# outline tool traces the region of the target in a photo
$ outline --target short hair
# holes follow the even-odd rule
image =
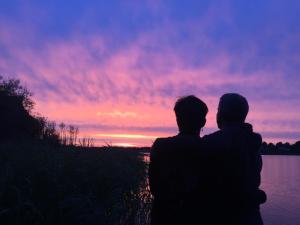
[[[205,120],[206,115],[208,111],[208,108],[206,104],[201,100],[195,96],[193,95],[188,95],[190,96],[185,96],[178,99],[175,104],[174,109],[176,116],[178,126],[180,131],[191,132],[192,132],[204,126]]]
[[[218,116],[221,121],[230,122],[244,122],[248,113],[249,109],[249,106],[246,98],[239,94],[235,93],[228,93],[223,95],[220,99],[218,109]]]

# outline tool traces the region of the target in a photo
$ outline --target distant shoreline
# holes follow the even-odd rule
[[[287,155],[296,156],[300,156],[300,152],[299,151],[295,152],[289,152],[277,150],[279,152],[270,152],[262,151],[261,155]],[[150,153],[150,147],[144,147],[140,148],[136,148],[136,150],[142,153]],[[126,147],[125,149],[127,149]],[[128,149],[130,149],[129,147]]]
[[[266,152],[268,153],[265,152],[261,154],[264,155],[287,155],[296,156],[300,156],[300,153],[285,153],[287,152],[281,153],[272,153]]]

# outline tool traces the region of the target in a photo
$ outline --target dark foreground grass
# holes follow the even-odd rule
[[[39,143],[0,143],[0,224],[41,225],[99,225],[106,224],[110,225],[119,224],[149,224],[150,197],[146,181],[147,166],[138,150],[128,148],[124,149],[107,147],[93,149],[69,147],[52,147]]]

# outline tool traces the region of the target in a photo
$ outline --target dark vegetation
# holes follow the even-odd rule
[[[50,121],[45,117],[38,114],[34,115],[33,112],[34,106],[34,102],[31,98],[32,94],[28,89],[21,85],[19,80],[13,79],[4,79],[0,75],[0,122],[1,126],[0,131],[0,140],[30,140],[41,141],[45,143],[58,146],[59,145],[72,145],[70,146],[78,145],[84,147],[89,147],[93,146],[93,141],[91,138],[87,137],[79,139],[78,137],[79,131],[78,127],[71,125],[67,125],[62,122],[57,126],[54,121]]]
[[[149,216],[150,197],[146,181],[147,166],[143,159],[142,151],[136,151],[136,149],[107,147],[98,148],[92,147],[93,143],[91,138],[78,138],[79,129],[74,126],[68,126],[62,123],[58,126],[44,117],[32,114],[34,103],[31,99],[31,93],[16,80],[11,79],[5,80],[0,76],[0,225],[81,225],[147,224]]]
[[[56,145],[60,144],[59,135],[56,129],[56,124],[53,122],[47,120],[47,118],[37,115],[33,116],[32,111],[34,107],[34,103],[31,98],[32,94],[26,88],[21,85],[19,80],[11,79],[6,80],[0,77],[0,122],[1,126],[0,133],[0,140],[41,140],[45,143],[48,143]]]
[[[58,147],[48,146],[41,143],[8,143],[0,143],[0,224],[20,224],[24,225],[43,224],[71,225],[130,224],[147,224],[141,221],[148,218],[149,207],[147,203],[149,196],[147,192],[141,192],[145,187],[146,167],[139,154],[129,148],[125,151],[121,149],[104,147],[95,149],[62,146]]]
[[[280,142],[276,143],[277,144],[263,142],[261,149],[262,154],[267,155],[300,155],[300,141],[295,142],[297,143],[292,144],[288,143],[284,143]]]

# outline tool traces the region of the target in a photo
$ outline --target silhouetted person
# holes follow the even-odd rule
[[[195,96],[188,96],[179,99],[176,103],[174,109],[179,130],[179,134],[173,137],[163,138],[157,138],[152,147],[150,157],[149,175],[150,189],[154,198],[151,215],[151,225],[165,225],[188,224],[189,215],[187,216],[191,207],[187,202],[190,195],[197,186],[199,178],[198,170],[199,164],[199,152],[201,152],[201,140],[199,135],[201,128],[205,125],[206,121],[205,117],[208,111],[206,104]]]
[[[234,93],[230,93],[222,96],[219,103],[217,117],[217,123],[220,130],[209,135],[203,137],[204,148],[216,157],[211,161],[210,174],[215,178],[211,184],[212,202],[214,211],[211,216],[215,219],[214,223],[221,225],[262,225],[263,223],[258,206],[266,201],[266,195],[259,187],[261,182],[260,175],[262,167],[262,159],[259,151],[262,141],[262,137],[258,134],[253,132],[250,124],[244,123],[249,109],[247,100],[243,96]]]

